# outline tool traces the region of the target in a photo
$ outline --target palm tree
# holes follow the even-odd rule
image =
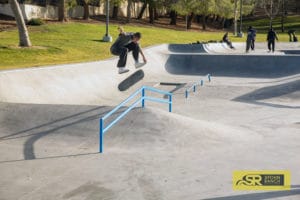
[[[18,29],[19,35],[19,45],[22,47],[30,47],[31,45],[31,44],[27,28],[25,24],[25,23],[20,7],[18,2],[16,1],[18,0],[9,0],[10,5],[15,17]]]

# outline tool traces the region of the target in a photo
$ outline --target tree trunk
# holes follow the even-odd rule
[[[145,2],[142,7],[140,12],[137,18],[138,19],[142,19],[144,13],[147,7],[147,3]]]
[[[223,17],[221,21],[220,26],[222,29],[225,27],[226,18]]]
[[[18,0],[9,0],[10,5],[12,10],[14,14],[18,29],[19,35],[19,45],[22,47],[30,47],[31,45],[31,43],[28,32],[20,7],[18,2],[16,1]]]
[[[58,21],[62,22],[66,21],[65,10],[65,0],[59,0],[58,11]]]
[[[153,5],[149,4],[149,23],[154,24],[154,10]]]
[[[177,20],[175,19],[177,19],[177,15],[176,11],[172,10],[171,9],[170,16],[170,20],[171,18],[170,25],[176,25]]]
[[[206,16],[204,14],[202,17],[202,26],[203,30],[206,30]]]
[[[157,20],[159,19],[158,11],[157,10],[156,5],[154,8],[154,19]]]
[[[114,19],[118,19],[119,7],[118,5],[114,5],[113,7],[112,18]]]
[[[281,4],[282,2],[281,7],[281,30],[283,34],[285,31],[284,23],[285,13],[285,0],[282,0]]]
[[[87,0],[85,0],[83,1],[84,13],[83,18],[84,20],[88,20],[89,18],[89,6]]]
[[[237,36],[237,31],[238,23],[237,25],[238,13],[238,7],[237,6],[238,0],[235,0],[234,3],[234,35]]]
[[[191,29],[192,21],[194,17],[194,13],[193,12],[188,16],[187,25],[187,29]]]
[[[126,22],[129,23],[130,23],[131,19],[131,12],[132,0],[128,0],[127,11],[127,17]]]
[[[213,17],[216,18],[212,21],[215,22],[219,22],[220,18],[221,17],[217,15]]]

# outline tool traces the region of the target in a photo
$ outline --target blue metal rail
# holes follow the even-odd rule
[[[201,79],[200,81],[195,83],[190,87],[186,89],[185,94],[185,98],[188,98],[190,91],[193,90],[193,92],[196,92],[196,88],[198,85],[202,86],[204,85],[204,81]],[[209,82],[211,82],[211,76],[212,75],[208,74],[205,76],[207,77]]]
[[[128,113],[140,103],[144,109],[146,100],[156,102],[169,104],[169,112],[172,112],[172,93],[164,91],[154,88],[146,86],[143,86],[131,95],[121,103],[103,117],[100,120],[99,141],[99,152],[102,153],[103,151],[103,137],[106,131],[107,131],[120,120]],[[104,121],[110,117],[117,111],[127,103],[139,95],[140,94],[142,95],[135,101],[124,111],[117,117],[111,122],[105,126]],[[166,95],[168,96],[168,100],[162,99],[146,96],[146,91],[149,91],[161,94]]]

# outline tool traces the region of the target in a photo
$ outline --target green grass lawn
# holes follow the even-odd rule
[[[79,23],[71,22],[62,24],[56,23],[57,24],[52,23],[36,27],[29,27],[30,38],[34,47],[32,48],[18,48],[18,33],[16,29],[7,31],[0,32],[0,70],[27,67],[50,65],[66,63],[71,63],[100,60],[111,57],[109,50],[111,43],[100,42],[105,32],[105,25],[101,24]],[[124,26],[125,30],[129,32],[134,32],[138,31],[142,33],[143,37],[141,43],[142,47],[164,43],[190,43],[198,41],[220,40],[224,33],[223,31],[219,32],[193,32],[179,31],[161,28],[134,26]],[[118,34],[117,25],[110,25],[110,32],[115,40]],[[257,41],[265,41],[266,35],[262,33],[257,35]],[[288,41],[288,36],[286,33],[279,36],[281,41]],[[245,41],[245,38],[236,38],[232,36],[231,41]],[[262,22],[258,21],[257,23],[257,27]]]
[[[111,57],[109,50],[111,43],[100,42],[105,32],[105,25],[74,23],[70,23],[60,24],[48,24],[37,27],[30,27],[29,30],[31,41],[35,48],[17,48],[18,40],[18,34],[17,30],[13,30],[2,32],[0,32],[0,69],[7,69],[36,66],[79,62],[99,60]],[[148,27],[128,26],[124,26],[125,30],[134,32],[139,31],[143,34],[143,38],[141,42],[142,47],[163,43],[188,43],[200,40],[220,39],[223,33],[204,33],[177,31],[166,29]],[[115,25],[110,26],[110,32],[114,39],[116,39],[118,32],[116,24]]]
[[[245,30],[248,26],[252,26],[260,32],[262,33],[266,33],[267,32],[269,28],[270,20],[268,19],[263,19],[253,20],[249,19],[244,22],[244,26]],[[284,27],[286,31],[293,29],[294,30],[300,31],[300,16],[294,15],[296,16],[289,16],[284,19]],[[273,21],[272,25],[273,27],[278,33],[281,32],[281,17],[276,17]]]

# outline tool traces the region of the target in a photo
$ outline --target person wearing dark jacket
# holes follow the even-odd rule
[[[251,26],[249,26],[247,34],[246,47],[246,53],[248,53],[250,48],[254,51],[255,49],[256,32],[256,30]]]
[[[131,50],[135,61],[135,67],[137,68],[143,65],[147,62],[143,52],[138,43],[141,38],[141,33],[138,32],[134,33],[126,33],[121,29],[120,28],[120,33],[118,38],[117,39],[111,47],[110,50],[113,55],[115,55],[119,56],[119,60],[117,66],[119,69],[119,74],[125,73],[129,71],[129,69],[126,69],[127,55]],[[139,63],[139,53],[141,53],[144,63]]]
[[[273,28],[271,28],[268,33],[267,37],[268,45],[269,52],[271,52],[271,49],[273,53],[275,50],[275,38],[278,42],[278,38],[276,33]]]
[[[289,30],[288,32],[290,40],[289,38],[290,43],[291,42],[298,42],[298,39],[295,34],[296,31],[294,30]]]

